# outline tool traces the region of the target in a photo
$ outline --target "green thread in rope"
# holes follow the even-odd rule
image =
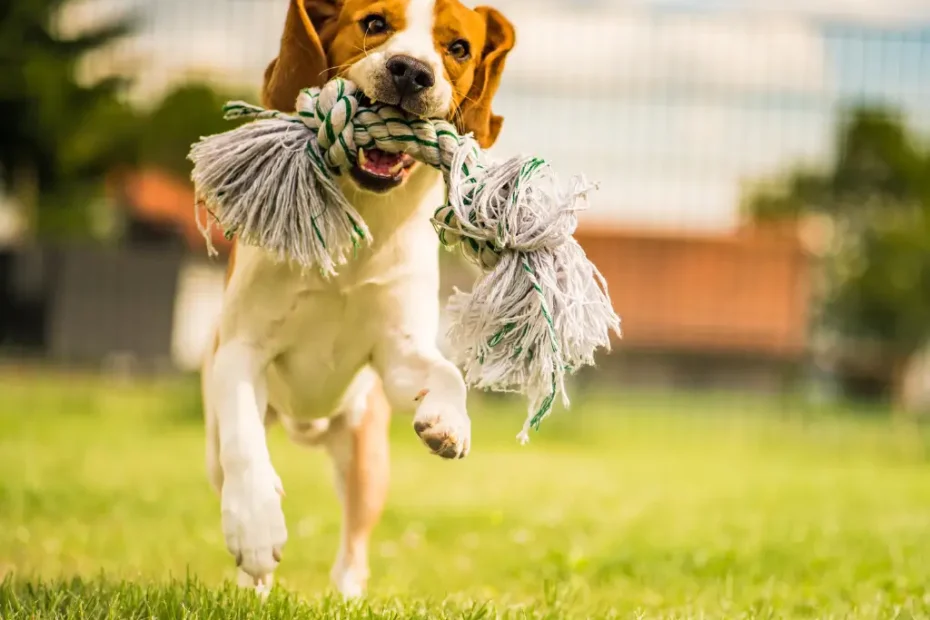
[[[532,287],[536,292],[540,302],[540,311],[543,316],[547,326],[552,351],[556,356],[557,360],[561,357],[557,338],[552,318],[547,305],[544,293],[537,280],[535,272],[526,260],[524,260],[523,267],[525,271],[531,275]],[[558,391],[555,371],[553,368],[550,393],[546,397],[538,410],[531,420],[530,425],[534,430],[538,431],[540,424],[550,413],[556,396]]]
[[[511,331],[516,328],[516,323],[509,323],[502,328],[502,329],[492,336],[492,337],[488,342],[488,346],[492,348],[501,342],[506,335]]]

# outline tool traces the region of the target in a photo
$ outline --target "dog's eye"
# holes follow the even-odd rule
[[[449,53],[458,60],[461,61],[467,60],[471,55],[469,42],[461,39],[452,43],[448,48]]]
[[[375,35],[385,33],[388,29],[388,25],[386,20],[382,15],[376,14],[370,14],[363,18],[359,23],[364,33],[368,35]]]

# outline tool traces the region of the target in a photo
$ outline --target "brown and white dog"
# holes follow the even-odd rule
[[[283,490],[266,445],[266,426],[277,419],[295,442],[323,446],[331,455],[344,508],[341,545],[331,574],[336,588],[347,597],[362,595],[368,580],[368,540],[384,506],[388,481],[388,423],[391,410],[414,412],[414,429],[433,453],[445,458],[464,458],[470,447],[470,422],[466,409],[466,389],[460,371],[438,351],[439,288],[438,241],[429,218],[444,196],[440,174],[408,158],[374,150],[360,153],[359,163],[341,182],[344,191],[369,225],[374,241],[330,281],[275,260],[260,249],[237,244],[231,257],[215,346],[202,368],[207,440],[207,465],[211,481],[221,495],[222,526],[227,546],[238,562],[241,584],[267,589],[287,536],[281,505]],[[468,9],[457,0],[291,0],[279,54],[265,72],[263,96],[265,107],[293,111],[299,90],[341,75],[355,82],[369,99],[397,105],[417,116],[452,118],[462,132],[471,132],[485,149],[495,142],[503,119],[490,111],[507,55],[515,43],[513,26],[492,8]]]

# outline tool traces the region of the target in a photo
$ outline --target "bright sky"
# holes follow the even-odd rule
[[[742,184],[747,180],[771,174],[798,160],[821,161],[830,156],[835,118],[842,103],[863,98],[884,101],[905,109],[914,124],[930,132],[930,0],[620,0],[487,0],[508,15],[518,28],[519,44],[510,58],[496,108],[507,119],[498,150],[502,154],[521,152],[544,155],[565,172],[582,172],[602,185],[587,216],[591,220],[630,225],[723,229],[734,224]],[[130,51],[144,62],[138,92],[144,96],[193,74],[254,88],[275,52],[287,0],[89,0],[71,24],[126,6],[139,6],[148,21]]]

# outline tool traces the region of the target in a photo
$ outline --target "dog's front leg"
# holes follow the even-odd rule
[[[268,582],[281,556],[281,550],[287,538],[284,516],[281,507],[282,484],[272,465],[267,445],[263,419],[267,406],[267,396],[262,361],[256,348],[238,341],[232,341],[221,345],[215,353],[210,380],[211,401],[216,416],[223,481],[221,496],[223,530],[227,547],[243,571],[254,579],[256,584]]]
[[[415,408],[414,429],[427,446],[436,454],[444,458],[464,458],[470,450],[471,436],[471,424],[466,407],[466,388],[460,371],[450,362],[443,357],[436,346],[428,339],[405,333],[393,333],[382,343],[375,355],[375,366],[382,378],[387,396],[394,411],[407,411]]]

